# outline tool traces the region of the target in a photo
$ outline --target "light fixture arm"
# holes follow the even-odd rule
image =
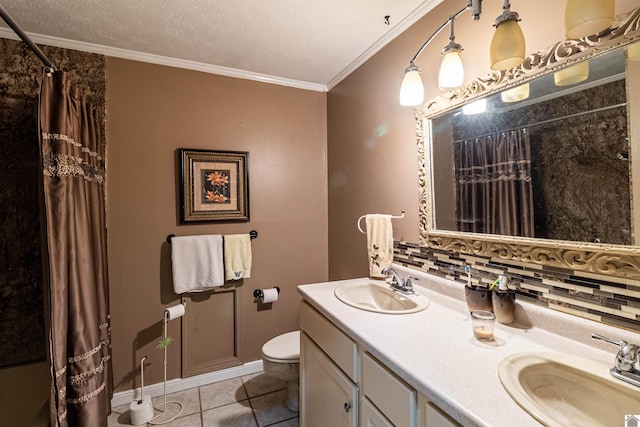
[[[470,9],[474,9],[474,19],[479,15],[479,11],[477,16],[476,14],[476,10],[480,11],[479,10],[479,6],[475,6],[474,3],[480,4],[474,0],[470,0],[466,7],[457,12],[453,15],[438,28],[424,43],[416,53],[410,61],[410,65],[414,65],[415,62],[425,49],[430,43],[445,27],[451,23],[451,31],[453,35],[453,20],[466,11]]]
[[[443,49],[442,53],[443,55],[447,52],[454,50],[455,51],[462,51],[462,46],[459,44],[455,42],[454,23],[454,17],[450,17],[448,23],[449,21],[450,31],[449,44]]]

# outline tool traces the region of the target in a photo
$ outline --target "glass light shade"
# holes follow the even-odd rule
[[[614,21],[615,11],[615,0],[568,0],[566,5],[564,18],[565,24],[566,37],[570,39],[582,38],[591,35],[596,34],[610,27]]]
[[[640,42],[637,42],[632,44],[627,47],[627,56],[630,61],[636,62],[640,62]]]
[[[449,89],[456,88],[462,85],[464,78],[464,70],[461,58],[460,50],[449,50],[444,53],[439,71],[439,75],[438,80],[440,89]]]
[[[491,43],[490,50],[490,59],[491,69],[496,70],[507,70],[515,67],[519,65],[524,61],[526,50],[525,38],[520,26],[516,20],[507,20],[498,24]]]
[[[406,71],[401,85],[400,94],[400,104],[404,106],[416,106],[420,104],[424,101],[424,88],[419,71],[416,66],[416,70]]]
[[[528,98],[530,93],[530,86],[528,82],[524,84],[501,92],[501,100],[506,103],[518,102]]]
[[[586,60],[561,70],[554,73],[554,81],[556,86],[567,86],[571,85],[576,84],[585,80],[589,77],[589,62]]]
[[[480,114],[485,112],[486,110],[486,100],[487,99],[483,98],[476,101],[470,103],[463,106],[463,114],[467,115]]]

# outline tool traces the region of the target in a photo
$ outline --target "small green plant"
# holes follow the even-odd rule
[[[156,348],[160,350],[163,349],[167,348],[170,344],[172,344],[174,340],[173,339],[171,336],[167,336],[167,337],[160,340]]]

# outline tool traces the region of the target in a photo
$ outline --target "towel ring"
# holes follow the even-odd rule
[[[366,234],[366,233],[361,226],[361,220],[367,217],[365,216],[367,215],[363,215],[361,216],[360,216],[357,222],[357,227],[360,232],[364,234]],[[397,216],[391,216],[392,219],[400,219],[404,218],[405,214],[405,210],[401,210],[401,215]]]

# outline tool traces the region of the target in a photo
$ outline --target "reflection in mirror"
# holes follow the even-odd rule
[[[432,194],[434,230],[481,233],[536,238],[628,245],[635,244],[633,235],[630,172],[631,161],[627,123],[627,92],[625,74],[625,50],[620,48],[530,81],[508,91],[486,97],[486,111],[472,114],[460,107],[431,118]]]

